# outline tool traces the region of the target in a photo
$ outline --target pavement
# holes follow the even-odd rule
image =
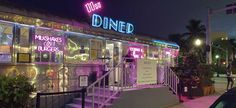
[[[200,97],[196,98],[192,100],[187,100],[182,103],[179,104],[174,106],[168,107],[169,108],[209,108],[210,105],[213,104],[216,99],[222,94],[226,91],[227,80],[225,75],[220,75],[220,77],[218,77],[214,76],[213,80],[215,81],[215,87],[216,93],[215,93],[212,95]]]

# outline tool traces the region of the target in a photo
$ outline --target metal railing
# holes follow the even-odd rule
[[[173,70],[169,67],[168,66],[167,72],[164,73],[164,85],[168,86],[177,96],[178,90],[177,92],[178,88],[179,78],[178,77]]]
[[[107,103],[121,91],[122,91],[123,83],[123,77],[122,72],[121,72],[123,67],[123,63],[118,64],[118,65],[111,69],[106,73],[98,79],[93,83],[87,87],[87,95],[92,97],[92,108],[94,108],[96,105],[99,108],[105,107]],[[109,79],[113,79],[113,81],[108,81]],[[96,96],[96,100],[95,102],[95,98]]]
[[[80,90],[75,91],[61,92],[45,93],[37,93],[36,102],[36,108],[64,108],[67,103],[71,102],[72,99],[75,98],[81,97],[82,99],[81,108],[84,108],[85,106],[85,97],[86,89],[82,89]]]

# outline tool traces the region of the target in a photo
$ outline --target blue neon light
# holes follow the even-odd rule
[[[163,41],[157,40],[152,41],[156,43],[163,44],[173,46],[180,48],[178,47],[180,46],[174,43],[168,43]]]
[[[112,29],[116,31],[118,30],[118,20],[112,21],[114,20],[110,18],[109,21],[109,30],[113,30]]]
[[[117,32],[129,34],[133,34],[134,29],[134,25],[130,23],[127,23],[123,21],[115,20],[107,17],[103,17],[103,19],[100,15],[94,14],[92,16],[92,26],[95,27],[100,28],[100,27],[104,29],[117,31]]]

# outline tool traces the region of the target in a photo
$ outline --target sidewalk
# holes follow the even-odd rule
[[[224,75],[220,75],[220,77],[214,77],[213,79],[215,82],[215,87],[216,93],[212,95],[208,96],[205,96],[193,99],[194,100],[188,100],[184,102],[174,106],[168,108],[209,108],[210,105],[213,104],[213,103],[219,96],[225,92],[226,88],[227,80],[225,76]]]

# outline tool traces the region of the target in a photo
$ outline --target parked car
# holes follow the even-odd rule
[[[233,88],[226,92],[217,99],[210,107],[211,108],[236,108],[236,87]]]

